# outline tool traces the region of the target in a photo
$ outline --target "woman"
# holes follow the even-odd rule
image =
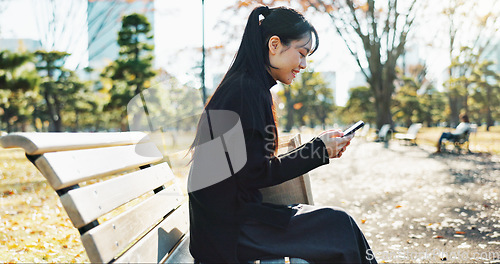
[[[300,71],[306,67],[306,57],[318,48],[317,32],[302,15],[292,9],[281,7],[269,9],[263,6],[253,10],[249,17],[238,52],[231,66],[212,97],[205,107],[206,115],[200,119],[197,137],[191,148],[195,150],[189,179],[190,231],[190,250],[195,259],[202,262],[245,262],[254,260],[287,256],[320,262],[340,262],[353,263],[368,262],[366,255],[369,247],[363,235],[352,218],[341,209],[329,207],[317,207],[306,205],[282,206],[262,203],[262,196],[258,189],[281,183],[303,174],[319,166],[329,163],[329,158],[340,158],[353,136],[342,137],[341,131],[325,131],[311,141],[284,155],[275,156],[277,137],[275,109],[269,89],[278,81],[289,85]],[[208,114],[218,110],[228,110],[237,114],[241,121],[247,160],[240,170],[231,169],[231,177],[225,177],[199,188],[191,188],[204,179],[202,173],[195,173],[197,164],[211,164],[215,158],[213,151],[203,152],[198,146],[220,136],[213,134],[215,118]],[[221,137],[225,149],[229,148],[226,141]],[[232,162],[226,151],[228,164]]]

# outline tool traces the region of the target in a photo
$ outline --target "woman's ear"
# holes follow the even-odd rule
[[[274,35],[269,39],[268,44],[269,51],[272,55],[276,55],[278,51],[279,47],[281,44],[280,38],[278,36]]]

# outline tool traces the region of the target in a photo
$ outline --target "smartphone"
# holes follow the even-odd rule
[[[343,137],[348,136],[348,135],[353,133],[359,129],[364,126],[365,123],[364,122],[360,120],[361,121],[359,121],[353,125],[343,132],[344,133]]]

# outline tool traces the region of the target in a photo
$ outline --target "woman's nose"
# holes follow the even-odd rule
[[[304,58],[302,59],[301,60],[299,66],[299,68],[304,69],[306,68],[307,64],[306,59]]]

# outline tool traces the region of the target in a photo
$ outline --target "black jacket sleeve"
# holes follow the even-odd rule
[[[287,153],[277,156],[269,155],[270,151],[266,149],[266,143],[268,143],[260,133],[256,131],[246,130],[244,132],[247,157],[246,165],[236,175],[241,187],[251,189],[258,189],[279,184],[299,176],[319,166],[329,163],[329,157],[325,145],[321,139],[315,138],[308,142]]]

